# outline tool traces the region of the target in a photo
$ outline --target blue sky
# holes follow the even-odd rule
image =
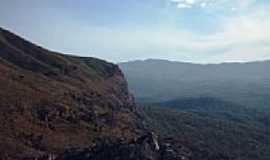
[[[75,0],[46,0],[41,1],[33,0],[22,1],[14,0],[0,0],[0,26],[8,29],[32,41],[50,49],[66,53],[84,56],[92,56],[102,58],[110,61],[117,62],[139,59],[156,58],[166,59],[178,61],[186,61],[204,63],[213,63],[237,61],[240,62],[270,59],[270,0]]]

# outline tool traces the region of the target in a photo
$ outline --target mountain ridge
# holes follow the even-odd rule
[[[137,60],[123,61],[116,64],[122,65],[123,64],[133,63],[148,62],[163,62],[182,64],[187,64],[200,65],[204,65],[202,66],[207,65],[205,66],[210,65],[224,65],[229,64],[227,65],[232,64],[246,64],[259,63],[270,62],[270,58],[268,61],[268,59],[264,60],[248,61],[244,62],[236,62],[230,61],[232,62],[227,62],[211,63],[212,62],[207,63],[203,63],[188,61],[180,61],[174,60],[160,59],[148,58],[150,59],[145,59],[141,60],[139,59]]]
[[[41,158],[49,154],[58,155],[63,153],[70,148],[85,148],[100,142],[104,138],[113,141],[121,139],[125,142],[135,139],[145,132],[140,123],[139,118],[135,110],[135,104],[132,96],[128,90],[127,83],[121,70],[115,65],[102,60],[91,58],[69,56],[50,51],[43,48],[21,38],[10,32],[0,28],[0,113],[1,117],[0,142],[0,157],[6,159],[28,159]]]
[[[265,103],[264,108],[270,103],[266,101],[270,96],[270,77],[270,72],[264,68],[270,68],[270,61],[243,63],[210,64],[208,65],[172,62],[164,60],[151,60],[149,61],[137,61],[129,63],[124,63],[118,64],[126,76],[128,82],[131,90],[134,94],[138,101],[158,102],[185,97],[199,97],[204,96],[220,98],[221,99],[255,107],[264,105],[259,102]]]

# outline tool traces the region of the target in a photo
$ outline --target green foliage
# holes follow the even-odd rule
[[[150,128],[164,136],[171,136],[181,141],[193,150],[193,158],[203,160],[217,160],[222,159],[245,160],[268,160],[270,157],[270,130],[269,126],[270,118],[270,111],[265,110],[263,112],[241,106],[233,103],[211,98],[187,98],[141,107],[141,111],[144,116],[146,121]]]

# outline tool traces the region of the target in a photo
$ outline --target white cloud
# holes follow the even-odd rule
[[[192,6],[192,5],[181,3],[180,2],[177,6],[177,8],[191,8]]]
[[[195,0],[185,0],[185,3],[190,4],[191,4],[191,5],[195,3]]]
[[[172,57],[172,59],[178,59],[183,56],[193,58],[198,55],[202,56],[206,54],[208,58],[202,59],[199,62],[212,62],[235,61],[252,61],[257,60],[270,59],[270,18],[267,14],[268,9],[264,8],[257,8],[249,14],[236,16],[237,17],[228,17],[222,24],[220,29],[214,33],[206,35],[199,35],[191,31],[167,30],[156,30],[140,31],[129,37],[133,37],[133,44],[134,48],[145,48],[146,46],[149,48],[158,48],[160,53],[164,54],[165,51],[167,57]],[[151,50],[147,53],[155,52],[155,50]],[[156,55],[152,55],[153,58]]]
[[[192,8],[196,1],[194,0],[172,0],[170,1],[177,4],[177,8]]]
[[[248,61],[270,59],[270,8],[266,6],[257,6],[247,14],[234,14],[234,17],[227,17],[220,25],[221,27],[216,32],[207,34],[200,34],[178,28],[148,28],[142,27],[126,28],[107,28],[88,26],[84,26],[75,22],[66,24],[64,29],[60,26],[52,31],[46,29],[42,35],[44,35],[42,40],[39,31],[35,38],[36,42],[40,42],[49,48],[62,51],[65,53],[78,53],[78,55],[91,56],[98,57],[112,61],[123,61],[135,59],[156,58],[164,58],[182,61],[183,60],[188,60],[200,62],[212,62],[237,61]],[[193,2],[200,4],[204,2],[198,0]],[[184,2],[181,0],[171,0],[175,2]],[[248,4],[242,4],[243,7]],[[229,1],[223,0],[224,3]],[[65,34],[67,33],[75,33],[73,34]],[[55,34],[55,37],[50,37]],[[60,37],[65,37],[64,39]]]
[[[207,5],[207,3],[203,2],[200,4],[201,8],[205,8]]]
[[[202,8],[211,7],[212,9],[221,10],[229,10],[233,8],[233,10],[240,9],[244,9],[249,7],[257,0],[169,0],[174,3],[175,3],[177,7],[180,8],[192,8],[195,6]],[[187,7],[178,7],[179,6],[189,6]]]
[[[164,28],[130,28],[126,29],[120,28],[119,29],[85,27],[75,25],[71,31],[65,31],[61,37],[66,37],[66,32],[77,33],[76,37],[72,37],[69,39],[60,40],[67,46],[67,51],[73,51],[80,50],[81,53],[88,53],[89,49],[95,56],[115,61],[122,61],[134,59],[157,58],[165,58],[182,61],[184,57],[195,62],[197,57],[201,57],[198,62],[207,62],[242,61],[252,61],[257,60],[270,59],[270,14],[269,12],[270,8],[264,5],[253,7],[248,13],[234,14],[234,17],[229,16],[219,24],[221,27],[216,32],[207,34],[200,34],[178,28],[173,29],[171,28],[166,29]],[[252,0],[235,0],[234,2],[230,0],[219,0],[219,4],[232,2],[232,3],[236,2],[242,5],[238,5],[237,9],[241,10],[252,4]],[[207,6],[218,1],[201,1],[197,0],[192,3],[198,4],[207,3]],[[170,0],[175,3],[180,4],[185,0]],[[70,47],[75,47],[77,48],[70,49]],[[76,45],[73,44],[75,40]]]
[[[241,15],[234,17],[229,17],[222,23],[222,27],[217,32],[205,35],[197,34],[191,31],[185,31],[177,29],[169,29],[165,30],[164,28],[154,29],[156,28],[148,29],[143,28],[129,29],[118,29],[120,30],[105,28],[91,28],[79,26],[73,26],[74,30],[68,32],[75,32],[79,35],[71,37],[71,40],[67,39],[63,41],[68,48],[74,46],[74,41],[76,41],[75,49],[66,48],[70,51],[86,49],[82,52],[85,52],[92,48],[91,53],[96,53],[95,56],[115,61],[115,57],[121,57],[120,61],[144,58],[167,58],[177,60],[189,60],[196,61],[196,57],[202,57],[198,62],[206,62],[243,61],[248,61],[261,60],[270,58],[270,23],[268,9],[264,7],[265,8],[258,8],[247,15]],[[77,28],[81,28],[79,33]],[[183,59],[184,56],[188,59]],[[66,37],[65,33],[62,34]],[[87,47],[84,46],[88,43]]]
[[[83,31],[83,37],[88,37],[82,41],[87,42],[91,45],[90,48],[94,48],[98,46],[102,46],[102,48],[108,48],[107,52],[111,54],[116,53],[130,53],[126,56],[130,59],[147,58],[168,58],[180,60],[184,57],[195,61],[196,57],[204,57],[204,53],[206,58],[200,59],[200,62],[207,62],[242,61],[249,61],[260,60],[270,58],[270,22],[267,17],[257,16],[258,12],[249,15],[230,18],[224,21],[224,25],[218,32],[208,35],[199,35],[189,31],[170,30],[158,29],[144,30],[137,29],[136,31],[120,30],[116,32],[109,29],[100,29],[90,32]],[[104,50],[94,50],[94,53],[106,53]],[[131,53],[135,57],[130,57]],[[126,57],[122,55],[124,61]]]

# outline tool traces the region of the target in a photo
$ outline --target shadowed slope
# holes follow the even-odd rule
[[[5,30],[0,29],[0,151],[1,149],[0,157],[7,159],[21,159],[24,157],[37,157],[49,153],[56,154],[61,153],[69,148],[84,147],[88,147],[95,144],[101,138],[108,138],[112,140],[121,138],[124,141],[128,141],[137,137],[141,131],[139,126],[138,117],[134,109],[134,104],[132,96],[128,92],[126,80],[117,66],[107,62],[93,58],[88,58],[71,56],[60,54],[44,49],[29,42]]]

